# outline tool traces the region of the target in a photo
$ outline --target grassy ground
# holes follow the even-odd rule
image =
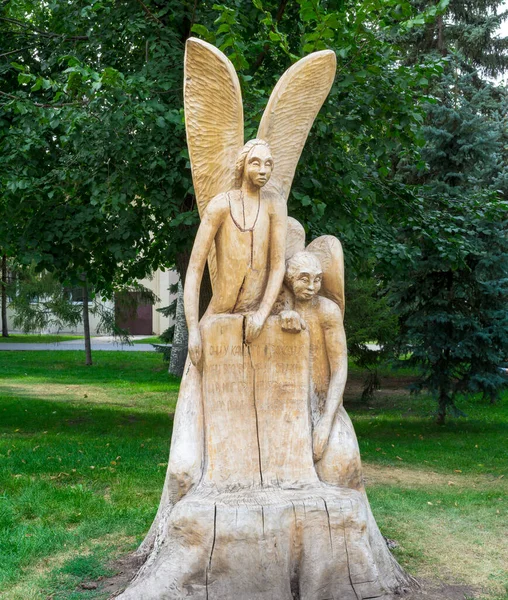
[[[79,583],[110,574],[110,560],[134,548],[148,528],[155,513],[165,473],[171,428],[171,415],[176,402],[178,383],[169,377],[159,355],[143,353],[96,352],[94,367],[84,367],[82,351],[60,353],[42,352],[0,353],[0,598],[7,600],[78,599],[105,598],[104,592],[79,588]],[[482,588],[488,600],[506,598],[507,468],[508,399],[494,407],[469,402],[462,406],[469,416],[439,428],[428,416],[434,406],[427,400],[410,398],[385,379],[385,388],[369,406],[347,403],[359,435],[371,504],[384,534],[398,542],[397,557],[416,576],[468,584]],[[347,398],[358,396],[352,386]]]
[[[149,337],[141,339],[133,340],[134,345],[135,344],[165,344],[167,343],[163,341],[157,336],[151,336],[153,337]]]
[[[7,343],[55,343],[83,339],[83,336],[77,335],[68,335],[46,334],[10,334],[9,337],[0,337],[0,344]]]

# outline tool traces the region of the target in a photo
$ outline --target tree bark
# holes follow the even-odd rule
[[[188,333],[184,310],[183,293],[183,287],[181,279],[178,284],[178,290],[177,305],[175,319],[175,326],[171,354],[168,372],[174,376],[182,377],[187,354],[188,340]]]
[[[438,411],[436,421],[437,424],[441,425],[445,424],[446,417],[447,407],[449,403],[449,398],[445,391],[441,391],[438,402]]]
[[[83,321],[84,331],[85,349],[85,353],[86,357],[85,361],[85,365],[92,366],[91,341],[90,331],[89,316],[89,304],[88,306],[89,298],[87,281],[85,274],[83,281]]]
[[[6,289],[7,281],[7,258],[6,254],[2,254],[1,275],[1,298],[2,306],[1,310],[2,330],[2,337],[9,337],[8,329],[7,316],[7,287]]]

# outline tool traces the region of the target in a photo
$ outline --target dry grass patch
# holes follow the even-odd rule
[[[497,599],[505,598],[508,590],[508,573],[506,568],[508,553],[508,515],[506,503],[508,496],[508,485],[505,478],[486,474],[441,473],[413,468],[394,467],[366,464],[364,468],[368,493],[373,500],[374,514],[380,517],[381,528],[387,536],[396,539],[400,545],[397,554],[402,563],[418,578],[443,582],[447,584],[464,584],[482,591],[482,598]]]
[[[364,463],[363,467],[366,486],[385,485],[393,485],[411,488],[416,487],[430,487],[447,486],[457,488],[484,489],[488,488],[505,490],[508,494],[508,480],[503,475],[499,476],[488,474],[465,474],[456,471],[449,473],[441,473],[410,468],[391,467],[384,465]]]

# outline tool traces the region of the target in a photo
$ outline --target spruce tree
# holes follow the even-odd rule
[[[385,237],[385,272],[391,280],[389,286],[392,302],[400,317],[400,341],[410,354],[410,361],[421,368],[421,376],[415,387],[431,391],[438,399],[438,422],[444,423],[447,412],[454,409],[458,394],[480,392],[494,402],[505,382],[497,367],[508,354],[508,246],[506,234],[508,200],[506,148],[506,91],[486,77],[501,74],[508,66],[508,40],[496,37],[495,31],[507,14],[496,14],[500,1],[450,1],[448,11],[421,31],[408,34],[404,40],[408,64],[441,58],[444,74],[437,80],[429,82],[429,101],[424,129],[425,144],[422,150],[425,168],[417,170],[410,165],[402,165],[400,173],[406,182],[413,185],[420,200],[420,208],[398,218],[396,231],[392,238]],[[430,3],[419,1],[414,3],[423,8]]]

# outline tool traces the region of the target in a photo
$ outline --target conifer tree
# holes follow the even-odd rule
[[[411,354],[410,361],[422,370],[416,389],[429,389],[438,399],[438,422],[444,423],[447,412],[455,409],[457,394],[481,392],[494,402],[505,381],[497,368],[508,353],[508,247],[506,233],[508,200],[506,148],[506,91],[485,77],[501,74],[508,66],[508,40],[496,37],[495,31],[507,14],[495,14],[501,3],[497,0],[450,1],[447,13],[428,25],[423,32],[410,33],[405,40],[407,63],[429,60],[440,55],[444,66],[442,77],[429,83],[429,101],[424,129],[425,144],[421,153],[427,167],[418,171],[406,165],[402,168],[406,182],[415,186],[421,202],[418,210],[415,204],[404,218],[399,218],[396,233],[390,240],[385,239],[388,260],[384,264],[392,279],[389,285],[393,304],[401,319],[401,342]],[[417,1],[420,8],[429,3]]]

